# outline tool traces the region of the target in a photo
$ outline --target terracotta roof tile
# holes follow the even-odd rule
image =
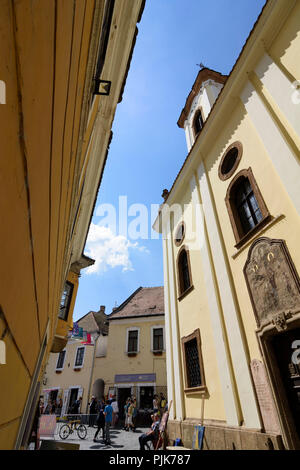
[[[157,315],[164,315],[164,287],[152,287],[148,288],[140,287],[124,302],[109,315],[109,320],[113,320],[118,318],[146,316]]]

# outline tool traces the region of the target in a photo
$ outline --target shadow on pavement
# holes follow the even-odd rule
[[[90,446],[90,449],[106,449],[113,448],[120,449],[124,447],[124,445],[119,445],[113,444],[109,445],[105,444],[98,443],[100,444],[97,444]]]

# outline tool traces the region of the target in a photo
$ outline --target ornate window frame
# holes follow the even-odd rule
[[[183,357],[184,375],[185,385],[184,392],[189,393],[193,392],[196,393],[203,392],[207,392],[207,390],[204,369],[204,365],[202,353],[201,340],[200,331],[198,327],[194,332],[187,336],[181,338],[182,351]],[[201,385],[194,387],[189,387],[189,379],[187,369],[187,360],[185,348],[185,344],[189,342],[196,339],[197,343],[198,355],[200,372],[201,380]]]
[[[183,298],[190,292],[194,289],[192,278],[191,266],[190,259],[189,250],[187,246],[183,245],[178,252],[176,262],[177,273],[178,287],[178,298],[179,302]],[[188,288],[184,290],[183,289],[183,283],[182,272],[181,268],[179,264],[180,257],[183,251],[185,251],[187,256],[187,261],[188,269],[190,284]]]
[[[218,175],[221,180],[224,181],[230,178],[235,172],[240,162],[241,158],[243,154],[243,147],[241,142],[239,141],[235,141],[227,148],[222,157],[218,168]],[[226,174],[222,173],[222,167],[229,153],[233,148],[237,148],[238,154],[235,162],[232,168],[229,172],[225,173]]]
[[[229,185],[226,193],[225,202],[233,231],[236,242],[235,248],[239,248],[256,232],[260,229],[268,222],[269,222],[271,217],[263,198],[255,179],[252,170],[250,166],[248,169],[244,169],[238,172]],[[238,182],[241,177],[248,178],[262,215],[262,220],[254,227],[245,234],[243,230],[241,224],[233,199],[232,194],[234,193],[234,189]]]

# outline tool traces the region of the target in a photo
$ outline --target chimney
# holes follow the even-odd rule
[[[164,200],[165,202],[169,194],[169,191],[166,189],[164,189],[162,195],[162,196]]]
[[[101,305],[100,308],[100,313],[105,313],[105,306]]]

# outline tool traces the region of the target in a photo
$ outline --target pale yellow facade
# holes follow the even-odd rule
[[[125,403],[124,399],[132,396],[136,396],[138,408],[152,408],[152,399],[148,398],[147,403],[143,403],[143,389],[153,397],[155,393],[167,395],[165,337],[165,329],[164,312],[152,314],[151,310],[140,316],[132,314],[125,317],[117,317],[118,313],[113,312],[108,316],[109,324],[109,334],[104,348],[100,346],[104,338],[98,337],[99,345],[96,352],[92,383],[100,379],[104,381],[104,396],[116,395],[120,411]],[[129,353],[128,348],[129,331],[137,331],[137,348],[136,353]],[[162,330],[162,339],[161,348],[158,352],[153,349],[153,329]]]
[[[78,341],[69,341],[65,348],[66,353],[64,360],[63,368],[58,369],[57,365],[59,354],[51,353],[50,354],[43,379],[43,386],[41,392],[45,408],[50,399],[51,391],[57,391],[56,401],[63,400],[61,414],[62,416],[69,413],[71,393],[74,388],[74,396],[76,400],[82,397],[82,403],[79,412],[83,414],[89,414],[88,404],[90,401],[91,396],[89,396],[94,355],[94,345],[88,345],[84,346]],[[76,355],[79,347],[85,347],[83,361],[80,367],[75,366]]]
[[[204,449],[243,449],[300,448],[299,413],[297,414],[297,368],[297,364],[291,377],[286,378],[283,364],[276,355],[275,344],[285,344],[284,358],[288,353],[289,338],[300,339],[300,307],[295,307],[291,292],[291,312],[288,308],[269,311],[267,320],[258,308],[268,298],[271,305],[279,291],[278,283],[286,276],[295,284],[295,299],[299,293],[300,254],[299,250],[300,216],[300,101],[295,82],[300,79],[300,5],[298,1],[270,0],[266,4],[228,79],[207,69],[200,71],[191,93],[178,123],[185,129],[189,154],[162,206],[154,227],[163,234],[168,388],[168,399],[173,401],[169,425],[170,439],[181,436],[185,446],[192,447],[193,425],[203,423],[205,427]],[[250,180],[261,211],[266,207],[266,213],[253,229],[237,238],[239,227],[232,203],[232,189],[239,176],[246,173],[250,168],[256,184]],[[250,265],[255,272],[262,268],[254,263],[255,250],[270,248],[265,259],[270,263],[274,259],[275,247],[280,244],[288,249],[283,258],[278,259],[271,279],[272,289],[266,285],[263,295],[257,278],[254,286],[246,268]],[[200,388],[187,386],[187,365],[182,341],[197,330],[200,335],[199,345],[203,363]],[[220,173],[227,149],[237,143],[242,151],[232,174],[222,179]],[[188,251],[191,287],[181,296],[179,254],[184,246]],[[204,126],[196,136],[193,127],[195,114],[200,105],[204,116]],[[185,225],[185,235],[181,244],[176,243],[176,231],[183,220]],[[170,217],[164,215],[168,206],[174,209]],[[209,109],[205,108],[204,96],[211,100]],[[293,368],[287,358],[286,368]],[[257,289],[251,299],[252,287]],[[272,284],[276,277],[277,285]]]

